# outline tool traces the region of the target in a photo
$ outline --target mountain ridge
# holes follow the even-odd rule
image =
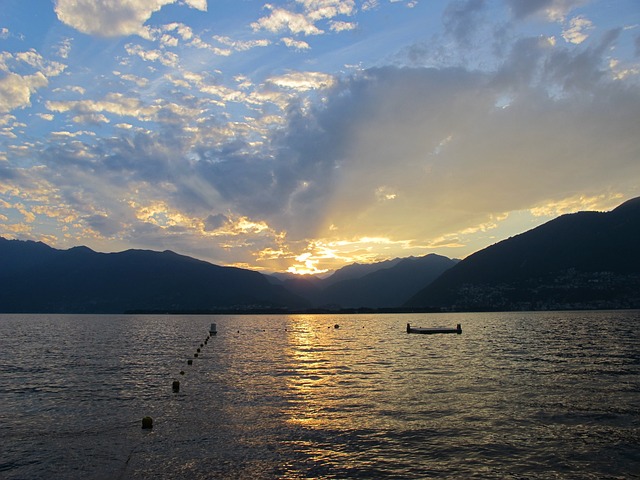
[[[638,294],[640,269],[640,197],[626,202],[609,212],[595,212],[585,211],[563,215],[533,229],[497,243],[470,255],[408,301],[404,306],[443,308],[458,310],[497,309],[582,308],[628,308],[640,305]]]
[[[40,243],[0,238],[0,312],[55,313],[121,313],[132,310],[214,310],[222,308],[301,308],[309,306],[307,302],[280,287],[272,285],[258,272],[216,265],[169,251],[133,250],[111,253],[98,253],[86,247],[58,250]]]
[[[63,313],[121,313],[127,311],[257,312],[262,311],[290,312],[316,310],[329,312],[342,310],[431,311],[520,310],[599,308],[640,308],[640,201],[639,197],[625,202],[609,212],[585,211],[562,215],[537,227],[487,247],[460,261],[432,254],[421,257],[398,258],[374,264],[345,266],[327,278],[303,277],[276,279],[251,270],[216,265],[167,250],[162,252],[131,249],[122,252],[98,253],[83,245],[60,251],[41,242],[0,239],[0,312]]]

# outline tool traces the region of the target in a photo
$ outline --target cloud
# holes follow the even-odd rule
[[[583,43],[588,37],[588,36],[585,32],[594,28],[591,21],[582,16],[577,16],[570,20],[568,28],[563,30],[562,36],[567,42],[575,44]]]
[[[293,39],[294,38],[285,37],[280,40],[287,46],[287,47],[296,49],[297,50],[306,50],[310,49],[310,45],[306,42]]]
[[[176,53],[154,49],[148,50],[139,45],[127,44],[125,47],[126,52],[130,55],[136,56],[145,61],[152,62],[158,62],[167,67],[176,67],[178,63],[179,59]]]
[[[148,121],[154,119],[161,108],[156,105],[150,106],[142,104],[138,99],[131,97],[127,97],[122,94],[114,93],[106,96],[104,100],[87,100],[65,101],[47,101],[45,105],[47,109],[53,112],[63,113],[71,111],[80,114],[92,114],[109,113],[120,116],[128,116],[136,118],[142,121]]]
[[[334,85],[335,81],[334,76],[321,72],[294,72],[283,75],[269,78],[267,82],[278,87],[302,92],[303,91],[322,89],[329,88]]]
[[[471,44],[471,39],[476,31],[483,23],[481,19],[483,11],[486,5],[486,0],[455,0],[448,4],[443,14],[443,22],[446,32],[455,38],[460,44],[467,45]]]
[[[574,9],[587,4],[589,0],[505,0],[513,15],[517,19],[523,19],[530,16],[540,15],[551,21],[563,21],[567,14]]]
[[[286,204],[292,216],[297,216],[309,230],[303,233],[310,237],[339,235],[345,238],[366,232],[371,236],[402,238],[431,238],[485,223],[487,215],[527,207],[549,200],[573,196],[576,191],[603,192],[633,187],[629,181],[640,173],[637,160],[640,144],[627,141],[637,124],[633,119],[640,114],[640,96],[636,90],[608,79],[603,60],[616,36],[612,34],[588,50],[577,52],[555,48],[536,39],[521,42],[498,70],[484,73],[455,68],[431,69],[376,68],[333,87],[324,105],[289,119],[287,136],[283,140],[291,162],[295,161],[296,178],[288,178],[276,170],[277,185],[286,185],[292,202]],[[496,108],[500,98],[508,93],[511,100],[501,108]]]
[[[228,217],[222,214],[217,214],[215,215],[210,215],[206,218],[204,223],[204,227],[206,231],[215,231],[220,229],[225,226],[229,225],[231,222]]]
[[[55,11],[60,21],[83,33],[107,37],[117,36],[144,35],[143,25],[151,16],[155,12],[159,10],[165,5],[174,4],[177,0],[56,0]],[[206,12],[207,4],[206,0],[185,0],[186,5]]]
[[[234,40],[228,37],[224,36],[220,36],[216,35],[213,39],[231,48],[236,51],[245,51],[253,48],[260,47],[265,47],[270,45],[271,43],[268,39],[261,39],[246,41],[242,41]]]
[[[311,35],[319,35],[326,32],[317,27],[316,23],[322,20],[330,20],[338,16],[350,16],[356,13],[356,6],[354,0],[296,0],[297,4],[302,6],[302,13],[295,12],[274,6],[270,4],[265,5],[266,9],[270,10],[270,14],[251,24],[254,31],[265,30],[275,33],[284,33]],[[331,30],[337,32],[354,29],[355,24],[342,21],[330,21]]]
[[[355,30],[357,27],[357,23],[353,22],[337,21],[330,21],[330,30],[336,32],[348,31]]]
[[[12,73],[8,73],[4,78],[0,78],[0,113],[5,113],[17,108],[22,108],[31,105],[31,96],[39,89],[48,85],[48,80],[41,72],[35,74],[22,76]]]
[[[44,104],[49,113],[32,112],[33,125],[53,130],[37,144],[23,143],[0,155],[0,193],[22,210],[12,209],[20,222],[2,220],[4,231],[34,228],[23,220],[46,224],[58,222],[72,238],[113,239],[126,245],[172,248],[228,263],[228,258],[250,264],[257,254],[265,263],[299,256],[301,265],[320,269],[317,259],[376,259],[400,248],[412,254],[437,247],[458,248],[479,231],[489,237],[513,210],[543,212],[548,203],[558,210],[577,206],[576,192],[585,192],[589,207],[603,204],[623,191],[632,191],[640,175],[637,119],[640,115],[637,70],[609,58],[623,35],[619,29],[581,40],[580,48],[574,47],[586,23],[564,24],[568,42],[556,42],[545,36],[518,39],[477,69],[458,61],[455,67],[352,69],[340,76],[323,73],[320,64],[303,63],[307,71],[287,70],[229,75],[222,58],[219,64],[201,63],[207,51],[191,51],[180,60],[172,55],[176,46],[235,52],[280,43],[290,48],[309,49],[309,45],[293,37],[336,25],[355,25],[337,17],[355,14],[353,2],[307,1],[287,4],[299,12],[276,19],[273,6],[257,29],[288,34],[282,39],[239,41],[227,36],[207,34],[210,45],[183,23],[173,23],[145,30],[157,42],[152,49],[121,41],[130,58],[108,77],[108,94],[94,88],[58,87]],[[59,71],[32,51],[0,57],[0,109],[6,112],[29,104],[49,81],[43,72]],[[487,12],[485,0],[468,0],[452,3],[444,18],[448,35],[472,47]],[[520,19],[564,6],[565,15],[579,2],[533,1],[527,5],[511,0]],[[9,115],[0,118],[3,136],[25,128]],[[27,170],[15,167],[21,160],[36,167]],[[157,75],[147,79],[135,66]],[[60,124],[44,124],[55,115]]]
[[[271,10],[270,14],[251,24],[254,31],[265,30],[275,33],[286,32],[295,34],[318,35],[324,32],[318,28],[306,17],[302,14],[288,11],[284,9],[278,8],[269,5],[266,7]]]

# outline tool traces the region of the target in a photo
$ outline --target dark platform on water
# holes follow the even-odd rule
[[[413,327],[407,322],[407,333],[424,334],[446,334],[450,333],[457,334],[462,334],[461,324],[457,324],[456,328],[431,328]]]

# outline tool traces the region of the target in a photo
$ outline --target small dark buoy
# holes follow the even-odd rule
[[[197,348],[197,352],[200,353],[201,349],[199,348]]]
[[[186,373],[184,371],[180,371],[180,375],[184,375]]]
[[[180,382],[176,380],[177,381],[173,381],[172,385],[172,389],[175,393],[179,392],[180,388]]]
[[[189,359],[187,362],[188,365],[192,365],[193,361],[192,359]]]
[[[204,345],[202,342],[200,345],[200,347],[201,349]]]
[[[142,419],[142,429],[152,429],[153,427],[153,421],[151,417],[147,416]]]
[[[194,353],[194,357],[197,358],[198,357],[198,353]]]
[[[334,327],[335,329],[339,329],[341,327],[337,324],[335,324]]]

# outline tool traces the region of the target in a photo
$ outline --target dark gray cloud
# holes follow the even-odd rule
[[[515,17],[520,19],[536,13],[551,6],[554,2],[554,0],[505,0],[505,2],[509,7]]]
[[[230,224],[231,223],[228,217],[222,214],[217,214],[213,215],[209,215],[205,220],[205,227],[204,227],[206,231],[215,231],[221,228]]]
[[[455,38],[459,44],[466,46],[471,46],[476,31],[484,25],[483,18],[482,19],[487,0],[458,0],[448,4],[443,14],[443,23],[445,28],[445,32]]]

